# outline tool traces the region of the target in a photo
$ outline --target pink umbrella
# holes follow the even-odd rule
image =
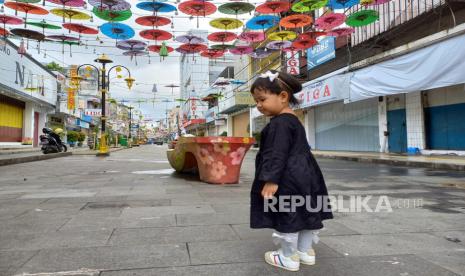
[[[9,33],[8,32],[6,29],[6,24],[13,25],[18,25],[23,23],[23,20],[19,18],[11,16],[5,15],[0,15],[0,23],[3,24],[3,30],[4,28],[3,36],[5,36]]]
[[[346,18],[345,14],[339,13],[330,13],[320,17],[316,20],[315,25],[318,29],[329,30],[330,30],[337,27],[345,22]]]
[[[354,28],[346,27],[344,28],[340,28],[334,29],[328,32],[327,35],[328,36],[335,36],[333,37],[345,36],[349,35],[355,32],[355,30]]]
[[[254,49],[250,46],[236,46],[236,47],[229,50],[230,53],[237,55],[242,55],[252,53]]]
[[[62,5],[64,10],[65,6],[74,7],[83,7],[85,4],[86,3],[82,0],[47,0],[47,1],[55,4]]]
[[[292,46],[292,42],[288,41],[271,41],[273,42],[269,42],[266,47],[269,49],[276,50],[281,50],[285,48]]]
[[[252,43],[260,42],[265,40],[265,33],[261,32],[245,32],[238,36],[240,40]]]

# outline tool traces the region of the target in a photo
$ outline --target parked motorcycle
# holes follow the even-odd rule
[[[43,128],[42,130],[44,134],[45,135],[40,135],[40,144],[42,145],[41,149],[44,154],[54,153],[65,152],[67,151],[67,148],[65,144],[61,141],[60,136],[51,129],[49,128]]]

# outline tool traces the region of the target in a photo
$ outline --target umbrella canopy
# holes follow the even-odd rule
[[[162,47],[162,45],[151,45],[147,47],[147,50],[153,52],[159,53]],[[166,46],[166,48],[169,54],[170,53],[174,51],[174,50],[175,49],[169,46]]]
[[[307,26],[313,23],[313,19],[311,16],[303,14],[295,14],[283,18],[281,19],[279,25],[285,28],[298,28]]]
[[[117,42],[116,47],[123,50],[144,50],[147,45],[148,44],[144,42],[139,40],[123,40],[125,41],[121,41]]]
[[[271,41],[273,42],[269,42],[266,47],[269,49],[276,50],[282,50],[283,48],[287,48],[291,46],[293,44],[289,41]]]
[[[294,42],[293,40],[292,47],[293,47],[300,50],[307,49],[312,47],[318,44],[317,40],[312,38],[303,36],[299,36]]]
[[[220,18],[210,21],[210,25],[215,28],[226,30],[236,29],[243,26],[243,24],[241,20],[230,18]]]
[[[5,29],[0,27],[0,35],[2,36],[6,36],[10,33]]]
[[[278,24],[280,20],[280,18],[276,16],[266,15],[261,15],[263,16],[258,16],[251,19],[246,23],[246,27],[249,29],[254,30],[264,30],[272,27]]]
[[[336,37],[349,35],[356,31],[354,30],[356,29],[349,27],[345,28],[340,28],[334,29],[328,32],[327,31],[327,36],[332,36]]]
[[[319,31],[309,31],[311,32],[307,32],[300,34],[298,39],[304,39],[302,38],[311,39],[315,39],[321,36],[323,36],[327,35],[327,32]]]
[[[177,10],[175,6],[166,3],[158,2],[141,2],[136,5],[137,8],[148,11],[152,11],[155,15],[156,14],[160,12],[166,13],[175,11]]]
[[[219,58],[225,55],[223,51],[216,50],[214,49],[210,49],[202,52],[201,52],[200,56],[212,59]]]
[[[47,36],[47,40],[48,39],[59,41],[79,41],[79,39],[75,37],[71,36],[63,35],[49,35],[51,36]]]
[[[90,5],[91,5],[101,11],[103,10],[114,11],[120,11],[129,10],[132,6],[127,2],[123,0],[88,0]],[[60,0],[53,0],[56,1],[62,1]]]
[[[184,35],[176,37],[175,41],[182,43],[193,44],[200,44],[205,42],[205,40],[198,36],[192,35]]]
[[[202,44],[184,44],[179,47],[180,48],[186,50],[190,53],[196,53],[207,50],[209,48],[206,45]]]
[[[328,0],[303,0],[301,1],[296,3],[292,5],[292,11],[301,13],[305,13],[308,12],[322,8],[326,6],[328,2]]]
[[[235,48],[235,46],[234,45],[222,44],[216,44],[218,45],[213,45],[209,48],[211,49],[224,51],[224,52],[229,49]]]
[[[43,20],[38,22],[27,21],[26,24],[42,28],[43,30],[46,29],[53,29],[55,30],[63,28],[61,27],[60,26],[47,23],[45,20]]]
[[[256,7],[256,11],[262,14],[274,14],[281,13],[285,12],[289,10],[291,6],[290,2],[286,1],[268,1]]]
[[[74,32],[76,32],[80,34],[95,35],[99,33],[99,31],[98,30],[81,24],[70,23],[66,23],[62,25],[64,28]]]
[[[373,10],[367,10],[362,10],[354,13],[349,16],[345,21],[348,26],[355,27],[359,27],[368,25],[372,23],[373,23],[379,19],[379,15],[377,11]]]
[[[171,23],[171,20],[168,18],[159,16],[155,16],[151,15],[153,16],[145,16],[139,17],[134,21],[138,24],[143,26],[147,26],[156,27],[163,26],[167,25]]]
[[[359,4],[360,0],[330,0],[328,4],[328,6],[332,8],[333,10],[338,9],[346,9],[356,5]]]
[[[87,14],[76,10],[68,9],[52,9],[50,12],[55,15],[59,16],[63,18],[63,22],[65,22],[65,18],[69,19],[71,21],[72,19],[79,20],[87,20],[91,18],[92,17]]]
[[[392,0],[368,0],[370,1],[365,1],[365,5],[381,5],[389,2]],[[362,4],[362,1],[361,2]]]
[[[32,3],[30,4],[37,3],[38,3],[42,0],[15,0],[15,2],[28,3]],[[1,0],[0,3],[3,3],[4,1],[5,0]]]
[[[140,36],[146,39],[158,41],[165,41],[170,39],[174,36],[172,34],[163,30],[153,29],[151,30],[144,30],[139,33]]]
[[[26,3],[14,2],[8,2],[4,4],[4,5],[9,8],[14,9],[17,13],[18,11],[26,13],[25,14],[25,21],[27,21],[27,18],[28,14],[43,15],[45,15],[49,13],[48,11],[40,7],[30,4]]]
[[[1,14],[0,17],[0,24],[7,25],[5,24],[14,25],[18,25],[23,23],[23,19],[16,17],[3,14]]]
[[[126,56],[133,56],[131,57],[138,56],[143,56],[147,55],[147,52],[138,50],[131,50],[123,52],[123,55]]]
[[[263,47],[255,49],[252,53],[249,54],[250,57],[258,59],[262,59],[267,57],[271,55],[273,51],[266,49],[268,48]]]
[[[64,6],[75,7],[83,7],[85,4],[86,3],[82,0],[46,0],[49,2],[60,5]]]
[[[223,4],[217,8],[219,11],[224,14],[235,15],[243,14],[251,12],[255,9],[255,5],[245,2],[233,2],[229,3]]]
[[[287,41],[295,39],[297,36],[298,35],[294,32],[288,31],[282,31],[278,32],[275,32],[269,35],[267,39],[279,41]]]
[[[210,15],[216,12],[217,8],[215,5],[209,2],[202,0],[190,0],[188,1],[182,2],[182,3],[178,5],[178,9],[182,12],[188,15],[198,16],[202,16],[204,17],[208,15]]]
[[[236,46],[236,47],[229,50],[229,52],[235,55],[243,55],[252,53],[254,49],[250,46]]]
[[[132,38],[135,34],[134,30],[129,26],[125,24],[121,23],[106,23],[100,26],[100,31],[105,35],[110,38],[120,40],[124,40]]]
[[[10,30],[10,33],[17,36],[22,37],[29,39],[40,41],[44,40],[45,36],[42,33],[35,31],[27,29],[16,28]]]
[[[223,43],[232,41],[236,39],[237,39],[237,35],[235,33],[229,32],[214,32],[216,33],[212,33],[206,38],[210,41],[217,42],[221,42]]]
[[[243,33],[239,35],[238,39],[242,40],[243,41],[253,43],[260,42],[266,39],[266,35],[262,32],[243,32]]]
[[[132,14],[131,10],[119,11],[115,11],[103,10],[94,7],[92,11],[97,17],[106,21],[115,22],[119,22],[124,21],[128,19],[132,16]]]
[[[324,15],[320,17],[316,20],[315,25],[318,29],[329,30],[337,27],[345,22],[346,18],[345,14],[341,13],[330,13]]]

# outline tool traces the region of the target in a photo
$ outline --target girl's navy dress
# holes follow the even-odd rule
[[[328,195],[323,176],[317,163],[310,151],[310,147],[307,141],[304,127],[295,115],[288,113],[283,113],[271,119],[271,122],[262,130],[260,148],[255,159],[256,170],[255,177],[251,192],[251,228],[271,228],[283,233],[294,233],[303,230],[314,230],[323,228],[322,220],[333,218],[332,212],[327,210],[308,211],[305,205],[301,207],[296,208],[295,212],[272,212],[271,208],[269,212],[265,212],[264,201],[261,192],[265,182],[272,182],[278,184],[278,190],[274,197],[287,196],[285,201],[290,202],[289,196],[298,195],[311,198],[310,204],[313,208],[317,207],[317,197]],[[320,206],[324,206],[322,199]],[[278,209],[278,204],[274,205]]]

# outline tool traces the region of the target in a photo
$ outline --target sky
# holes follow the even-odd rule
[[[110,89],[111,97],[120,100],[129,100],[133,106],[140,109],[146,119],[158,120],[165,118],[165,110],[180,104],[173,99],[179,98],[179,88],[175,88],[173,95],[171,88],[163,87],[170,84],[179,84],[180,80],[180,54],[176,52],[171,53],[170,56],[161,61],[156,53],[150,53],[150,64],[148,57],[137,57],[133,59],[121,54],[125,51],[114,48],[116,41],[99,33],[96,41],[97,36],[83,35],[81,39],[86,46],[71,46],[72,57],[70,54],[70,46],[64,46],[64,54],[62,45],[51,43],[42,43],[40,47],[40,54],[37,48],[37,42],[30,40],[28,53],[41,62],[48,63],[54,61],[62,66],[77,65],[87,63],[96,64],[92,61],[103,53],[109,56],[113,61],[113,65],[123,65],[128,67],[136,81],[131,90],[127,90],[125,82],[120,79],[116,79],[116,71],[110,75],[112,85]],[[188,15],[181,13],[177,16],[173,13],[158,14],[173,19],[174,29],[169,25],[158,28],[171,32],[176,36],[185,34],[192,29],[197,29],[197,18],[189,19]],[[145,26],[141,26],[135,23],[136,17],[153,14],[150,12],[141,10],[134,6],[141,1],[129,0],[133,14],[130,19],[122,22],[134,28],[136,35],[131,39],[141,39],[138,33],[142,30],[152,28]],[[217,12],[206,18],[199,18],[199,29],[206,30],[210,33],[220,31],[211,27],[208,22],[214,18],[225,17],[235,17]],[[44,18],[49,24],[62,25],[62,18],[52,14],[43,16],[29,15],[27,21],[40,21]],[[87,26],[96,28],[106,22],[93,15],[93,22],[88,21],[73,20],[72,23],[82,23]],[[77,33],[70,33],[65,29],[59,30],[46,30],[45,35],[68,35],[77,37]],[[62,8],[47,1],[45,9]],[[246,14],[238,16],[245,23],[253,15]],[[77,9],[91,15],[92,6],[87,4],[87,11],[82,8]],[[175,48],[181,44],[171,40],[166,44]],[[137,100],[154,99],[158,102],[136,103]],[[5,14],[14,16],[14,10],[5,7]],[[217,6],[230,1],[225,0],[221,1],[213,1]],[[157,87],[157,93],[151,93],[154,83]],[[143,40],[151,45],[155,45],[155,41]],[[242,28],[230,31],[240,34]],[[41,30],[41,29],[28,25],[28,29]],[[12,39],[15,44],[19,44],[20,40]],[[174,0],[165,3],[175,4]],[[24,28],[20,25],[12,27]],[[17,15],[23,17],[23,12]],[[251,1],[250,3],[261,3]]]

